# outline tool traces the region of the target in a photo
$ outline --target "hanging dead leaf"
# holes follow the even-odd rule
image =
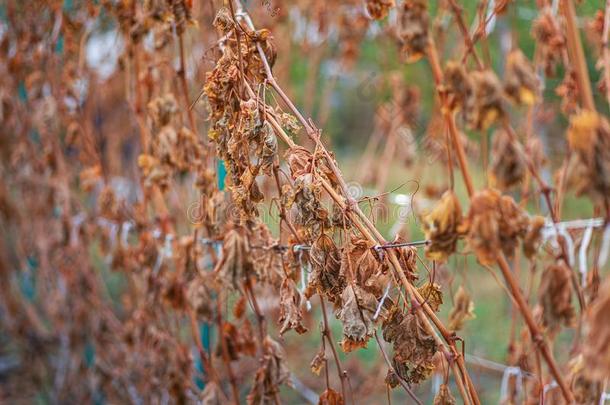
[[[291,329],[295,330],[299,335],[304,333],[308,330],[302,323],[301,300],[301,296],[297,290],[293,280],[285,278],[281,285],[280,294],[280,312],[279,323],[281,327],[279,332],[280,336]]]
[[[452,190],[446,190],[441,199],[434,207],[431,212],[423,216],[422,221],[423,228],[426,240],[431,241],[425,248],[426,257],[431,260],[436,260],[444,263],[450,255],[455,252],[458,238],[458,228],[461,224],[462,218],[461,205]]]
[[[460,286],[454,297],[454,305],[449,315],[449,329],[456,331],[461,330],[465,321],[475,318],[474,311],[474,304],[471,298],[464,288]]]

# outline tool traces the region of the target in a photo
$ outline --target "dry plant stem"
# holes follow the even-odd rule
[[[602,43],[602,48],[604,68],[604,78],[606,90],[606,96],[608,104],[610,105],[610,51],[609,46],[608,39],[610,32],[610,0],[607,0],[605,8],[604,21]]]
[[[192,109],[190,108],[190,104],[187,81],[186,78],[186,63],[185,58],[183,32],[178,35],[179,54],[180,60],[180,68],[178,72],[178,76],[179,76],[186,108],[185,109],[187,112],[190,126],[192,131],[197,135],[197,130],[193,113]]]
[[[508,285],[523,317],[530,331],[533,340],[538,346],[553,376],[560,387],[564,397],[569,403],[573,403],[573,397],[569,388],[563,378],[551,352],[539,328],[534,319],[530,309],[520,290],[519,286],[512,273],[504,255],[500,252],[497,257],[497,262]],[[458,142],[457,131],[452,115],[447,111],[444,116],[454,139],[454,144],[457,153],[461,171],[465,183],[470,197],[474,195],[474,189],[462,145]],[[431,40],[429,43],[429,58],[435,74],[435,80],[438,84],[442,83],[442,72],[434,44]]]
[[[579,88],[582,99],[582,107],[591,111],[595,111],[595,106],[593,97],[584,53],[578,30],[576,13],[574,4],[572,0],[562,0],[562,11],[566,20],[566,33],[568,49],[568,53],[576,74]]]
[[[342,394],[344,401],[346,401],[346,394],[345,379],[349,377],[347,377],[347,372],[343,370],[333,341],[329,325],[326,309],[325,301],[322,295],[319,295],[321,305],[321,309],[323,317],[323,328],[322,335],[327,341],[330,346],[336,366],[338,374],[340,379]]]
[[[455,16],[457,24],[463,36],[466,43],[467,49],[467,54],[472,53],[474,59],[477,65],[480,70],[484,69],[484,65],[478,56],[474,47],[474,44],[471,38],[463,18],[463,10],[456,2],[456,0],[449,0],[450,7]]]
[[[189,309],[189,314],[190,325],[197,349],[205,371],[208,376],[210,380],[214,382],[220,387],[220,380],[216,371],[212,365],[210,359],[207,354],[201,342],[201,338],[199,330],[197,326],[197,318],[195,312],[191,309]]]
[[[379,339],[377,331],[375,331],[374,335],[379,348],[386,363],[390,371],[395,374],[398,378],[398,380],[401,385],[412,399],[419,405],[423,405],[422,403],[413,392],[406,382],[396,373],[383,347],[381,340]]]
[[[265,346],[264,343],[266,332],[265,318],[259,306],[255,295],[253,289],[252,283],[250,279],[251,278],[247,278],[244,285],[246,291],[245,295],[250,297],[249,301],[257,319],[257,322],[259,334],[259,341],[260,347],[264,349]],[[280,404],[279,394],[276,389],[273,394],[273,399],[276,404]]]

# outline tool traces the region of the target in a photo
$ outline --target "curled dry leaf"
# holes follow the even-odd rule
[[[444,75],[445,82],[444,89],[448,96],[448,102],[447,104],[451,111],[456,111],[461,110],[463,114],[472,108],[470,104],[473,102],[473,85],[472,80],[465,68],[464,64],[456,61],[448,61],[445,66]]]
[[[367,11],[372,18],[376,20],[381,20],[387,16],[390,9],[395,6],[395,0],[366,0],[366,7]]]
[[[424,0],[405,0],[402,5],[399,15],[397,33],[402,45],[402,51],[406,58],[407,62],[414,62],[418,60],[425,54],[428,43],[429,17],[427,9],[427,2]]]
[[[318,376],[325,365],[326,361],[326,357],[323,348],[320,348],[320,349],[312,360],[310,364],[310,369],[312,373]]]
[[[449,314],[449,322],[448,326],[450,330],[458,331],[462,329],[465,321],[475,318],[474,309],[474,304],[470,296],[462,286],[460,286],[454,297],[454,305]]]
[[[610,125],[606,118],[595,112],[585,111],[571,117],[567,136],[570,148],[576,152],[576,170],[574,170],[575,184],[578,193],[588,193],[595,202],[604,203],[610,203]]]
[[[190,281],[187,287],[186,297],[189,304],[195,311],[199,319],[206,320],[211,320],[214,313],[214,302],[212,299],[211,293],[206,284],[209,284],[209,281],[201,277],[196,277],[191,281]]]
[[[456,401],[451,392],[447,384],[441,384],[439,388],[438,392],[434,398],[433,405],[455,405]]]
[[[472,83],[472,92],[471,94],[472,100],[468,102],[468,108],[466,111],[466,119],[467,123],[470,128],[482,131],[487,129],[491,125],[504,116],[505,113],[503,105],[503,91],[501,83],[493,71],[488,70],[482,71],[475,71],[470,74],[470,78]]]
[[[528,259],[532,259],[536,254],[542,242],[542,230],[546,222],[544,217],[540,216],[533,216],[530,220],[526,235],[523,240],[523,249],[525,254]]]
[[[526,174],[527,168],[522,156],[519,153],[509,134],[504,129],[497,129],[493,135],[492,158],[491,164],[492,184],[501,190],[507,190],[519,184],[524,178]]]
[[[544,71],[547,76],[552,76],[556,73],[557,66],[561,63],[564,50],[565,52],[566,40],[563,33],[563,28],[561,23],[558,18],[553,13],[551,9],[547,7],[540,11],[539,17],[534,22],[532,28],[532,33],[537,42],[541,54],[538,60],[543,63]]]
[[[319,397],[318,405],[344,405],[344,401],[343,396],[333,389],[327,388]]]
[[[442,293],[441,288],[438,284],[434,283],[426,282],[422,286],[418,288],[419,293],[421,294],[427,304],[431,307],[433,311],[438,312],[443,302],[443,297]]]
[[[250,249],[246,237],[242,235],[238,227],[227,232],[223,240],[223,251],[222,258],[217,264],[215,269],[216,277],[222,285],[238,290],[242,285],[244,281],[254,273],[254,268],[251,259]]]
[[[485,265],[492,264],[496,259],[496,252],[501,250],[510,257],[516,248],[519,237],[523,237],[527,230],[529,221],[527,216],[517,205],[511,197],[502,195],[495,189],[485,189],[475,194],[472,199],[466,223],[468,245],[475,253],[479,262]]]
[[[606,280],[600,289],[598,297],[591,305],[588,310],[586,315],[585,322],[587,330],[585,341],[583,345],[583,354],[586,366],[586,373],[591,379],[602,380],[610,377],[610,345],[607,343],[610,342],[610,315],[610,280]]]
[[[562,262],[558,262],[547,267],[542,275],[541,283],[539,289],[539,299],[542,310],[542,324],[552,332],[557,332],[562,325],[568,327],[572,325],[575,319],[575,312],[572,303],[572,293],[571,270]]]
[[[301,300],[301,296],[297,290],[293,280],[289,278],[285,278],[280,289],[280,312],[279,323],[281,327],[279,332],[281,336],[291,328],[300,334],[306,333],[307,329],[302,323]]]
[[[388,280],[388,275],[383,273],[388,267],[379,262],[372,250],[373,244],[366,240],[353,238],[351,242],[348,246],[343,248],[340,271],[343,276],[347,279],[352,280],[359,286],[377,297],[382,294]]]
[[[330,237],[326,235],[322,235],[313,244],[310,251],[310,258],[312,266],[312,271],[305,294],[309,298],[318,293],[329,299],[332,303],[339,303],[341,299],[341,295],[346,285],[346,281],[340,270],[341,260],[339,251]]]
[[[374,324],[373,317],[375,313],[378,301],[376,300],[375,296],[356,285],[345,287],[341,296],[341,307],[337,312],[336,317],[341,320],[343,328],[343,339],[341,342],[341,346],[344,352],[348,353],[356,349],[366,347],[368,340],[374,333]]]
[[[261,364],[256,372],[255,380],[250,392],[247,397],[247,401],[248,405],[270,404],[277,403],[273,400],[279,393],[279,386],[282,384],[290,384],[290,373],[284,363],[284,359],[283,350],[279,343],[267,336],[263,343],[263,356],[261,360]]]
[[[506,68],[504,78],[504,89],[509,99],[515,103],[521,105],[532,106],[539,97],[540,89],[540,82],[537,76],[533,65],[525,56],[521,50],[517,48],[510,51],[507,57]]]
[[[383,323],[382,327],[384,340],[392,344],[394,349],[393,366],[398,376],[402,378],[409,383],[417,384],[426,379],[431,375],[434,369],[433,357],[437,350],[436,340],[427,333],[416,315],[410,312],[405,314],[398,307],[394,307],[391,311],[389,316]]]
[[[295,181],[294,194],[294,204],[297,209],[297,215],[295,219],[296,223],[303,226],[309,233],[311,237],[315,237],[321,234],[325,228],[329,227],[329,213],[322,205],[320,200],[321,192],[320,185],[314,179],[313,174],[306,174],[301,176]]]
[[[462,221],[462,213],[459,201],[452,190],[446,190],[441,199],[434,207],[431,212],[423,216],[422,222],[426,240],[431,241],[425,248],[426,257],[431,260],[436,260],[444,263],[450,255],[455,252],[458,238],[458,228]]]

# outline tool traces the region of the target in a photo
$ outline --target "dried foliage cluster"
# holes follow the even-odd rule
[[[239,2],[176,0],[44,1],[34,2],[9,1],[2,5],[0,37],[0,94],[1,144],[0,222],[1,338],[0,398],[9,401],[144,403],[278,403],[299,397],[322,404],[358,403],[359,396],[400,387],[409,400],[420,404],[418,386],[437,374],[441,382],[432,399],[435,404],[479,404],[481,388],[469,372],[459,332],[474,315],[476,293],[464,283],[449,300],[445,281],[435,278],[452,270],[458,255],[471,255],[498,278],[513,305],[513,329],[507,361],[534,378],[511,380],[505,403],[598,403],[610,372],[610,280],[603,281],[610,220],[610,125],[603,113],[610,98],[609,11],[601,10],[590,22],[591,47],[599,53],[600,84],[592,91],[572,0],[562,0],[558,11],[542,0],[531,33],[537,47],[531,61],[514,40],[499,75],[492,69],[487,36],[491,20],[509,19],[517,3],[481,1],[474,16],[468,16],[455,0],[438,1],[433,14],[423,0],[278,1],[245,7]],[[418,213],[426,240],[422,251],[403,228],[388,242],[365,208],[375,198],[355,199],[321,129],[297,108],[282,85],[289,80],[289,53],[293,45],[311,53],[318,67],[332,42],[335,61],[346,73],[356,68],[362,44],[374,36],[387,42],[403,64],[422,63],[434,79],[435,94],[426,94],[395,73],[390,76],[391,97],[379,109],[363,165],[370,168],[378,148],[388,166],[406,138],[402,159],[410,168],[424,164],[420,155],[435,156],[451,182],[442,189],[428,186],[425,192],[435,203]],[[567,230],[562,225],[562,204],[568,189],[588,198],[604,225],[593,230]],[[293,351],[304,354],[297,335],[318,336],[319,351],[307,353],[320,396],[311,393],[287,366]],[[565,154],[547,160],[539,130],[549,112],[565,115]],[[348,353],[375,347],[385,378],[375,379],[352,365],[344,366],[339,351]],[[89,60],[88,51],[100,53],[99,38],[106,38],[119,56],[108,78]],[[543,99],[543,80],[561,72],[564,76],[557,88],[558,108]],[[434,99],[427,129],[417,133],[422,97]],[[589,272],[575,264],[574,244],[594,259]],[[573,329],[569,358],[558,356],[561,332]],[[390,169],[377,168],[373,176],[379,191],[384,194]],[[458,168],[469,199],[460,198],[454,182]],[[295,37],[294,14],[305,20],[304,38]],[[482,160],[485,185],[470,173]],[[447,317],[439,315],[444,301],[453,303]],[[323,123],[328,105],[323,98],[318,116]],[[552,185],[547,183],[549,168],[558,168]],[[262,214],[267,211],[279,220],[275,227]],[[517,270],[527,261],[531,272],[522,276]],[[340,324],[342,337],[333,336],[333,323]]]

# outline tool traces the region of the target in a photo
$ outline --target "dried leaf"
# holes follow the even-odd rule
[[[434,398],[433,405],[455,405],[456,401],[451,392],[447,384],[441,384],[438,392]]]
[[[418,288],[419,293],[421,294],[427,304],[431,307],[433,311],[438,312],[443,302],[443,298],[441,289],[439,285],[435,283],[427,282]]]
[[[344,400],[342,396],[337,392],[329,388],[320,395],[318,405],[344,405]]]
[[[337,318],[342,321],[344,338],[341,344],[342,348],[346,353],[358,348],[366,347],[369,337],[373,335],[374,331],[374,325],[373,318],[377,305],[377,301],[374,295],[355,285],[344,288],[341,298],[341,307],[337,314]]]
[[[512,141],[508,133],[502,129],[494,131],[493,138],[491,169],[492,177],[492,184],[502,190],[507,190],[519,184],[524,179],[527,169],[523,158],[519,153],[515,145]]]
[[[443,262],[447,260],[448,256],[455,252],[458,238],[458,229],[462,220],[462,216],[461,207],[457,198],[452,190],[446,190],[441,199],[434,207],[431,212],[423,216],[422,223],[426,239],[431,242],[426,247],[425,251],[427,259]]]
[[[475,318],[474,311],[474,304],[471,298],[464,288],[460,286],[454,297],[454,306],[449,315],[449,329],[456,331],[461,330],[465,321]]]
[[[283,349],[278,343],[267,336],[263,343],[263,356],[261,360],[261,364],[256,372],[255,380],[250,392],[247,397],[247,402],[249,405],[270,404],[275,403],[274,399],[276,395],[279,395],[279,385],[289,383],[290,379],[290,374],[284,363]]]
[[[561,325],[568,327],[572,325],[575,319],[575,312],[572,303],[572,291],[571,270],[563,263],[558,263],[548,266],[542,275],[539,291],[539,298],[542,309],[542,321],[543,325],[553,332],[557,332]]]
[[[281,285],[280,294],[280,312],[279,323],[281,327],[279,332],[280,336],[291,329],[295,330],[299,335],[304,333],[308,330],[302,323],[302,314],[300,306],[301,296],[296,289],[293,279],[285,278]]]
[[[345,288],[346,284],[345,277],[341,274],[340,267],[341,263],[339,251],[330,237],[326,235],[322,235],[313,244],[310,251],[310,258],[313,270],[310,276],[308,285],[305,294],[308,298],[312,296],[316,293],[322,294],[334,303],[339,303],[341,294]]]
[[[521,50],[517,48],[510,51],[507,58],[504,80],[504,88],[506,93],[511,100],[517,104],[530,106],[534,104],[539,97],[540,89],[540,83],[533,65],[525,56]]]
[[[310,364],[310,369],[312,373],[318,376],[319,376],[321,371],[325,365],[326,363],[326,357],[323,349],[321,348],[316,354],[316,355],[312,360]]]
[[[250,249],[246,238],[241,233],[239,229],[232,229],[226,233],[223,242],[223,253],[222,258],[218,263],[214,271],[219,281],[225,286],[238,290],[246,279],[253,274],[254,270],[251,258]]]
[[[529,222],[527,215],[519,208],[511,197],[502,195],[495,189],[486,189],[475,194],[472,199],[470,208],[464,228],[468,229],[467,236],[467,244],[475,253],[479,262],[485,265],[492,264],[496,259],[496,252],[501,250],[507,255],[512,256],[518,242],[518,238],[525,236]]]
[[[590,306],[586,315],[585,322],[587,331],[585,341],[583,344],[583,353],[586,366],[586,374],[591,378],[597,380],[602,380],[610,377],[610,345],[607,343],[610,342],[610,315],[610,280],[606,280],[600,289],[598,297]]]

